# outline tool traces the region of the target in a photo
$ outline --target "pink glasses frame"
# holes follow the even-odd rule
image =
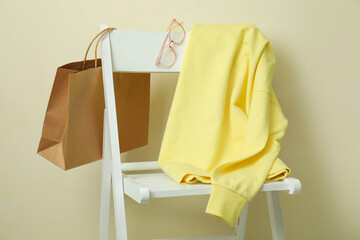
[[[184,41],[186,34],[185,30],[182,25],[184,23],[182,22],[180,23],[175,19],[174,18],[167,29],[168,33],[164,41],[161,49],[157,58],[155,65],[160,65],[164,67],[171,67],[175,64],[176,60],[177,59],[175,50],[171,47],[171,43],[173,43],[179,45]],[[173,63],[170,65],[164,65],[160,63],[160,60],[164,51],[165,47],[169,47],[174,54],[175,57]],[[172,29],[177,26],[172,27],[175,23],[179,25],[182,29],[184,33],[184,37],[178,42],[177,42],[172,39],[170,34]],[[169,37],[169,41],[170,40],[167,46],[165,46],[166,42]]]

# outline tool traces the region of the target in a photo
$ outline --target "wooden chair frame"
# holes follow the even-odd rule
[[[207,184],[185,185],[179,185],[168,178],[165,173],[147,174],[124,174],[123,171],[128,171],[160,169],[156,161],[144,162],[121,163],[121,157],[120,153],[113,81],[113,72],[179,72],[189,32],[183,44],[176,46],[178,61],[170,68],[164,69],[154,65],[160,47],[167,32],[147,31],[114,30],[101,40],[101,54],[105,101],[103,145],[103,158],[100,215],[100,240],[108,240],[109,222],[110,198],[112,188],[114,207],[116,236],[116,240],[128,240],[125,210],[124,193],[139,203],[149,202],[150,198],[157,198],[211,194],[211,185]],[[278,191],[285,191],[290,194],[299,193],[301,189],[300,180],[293,178],[287,178],[281,181],[267,183],[263,185],[260,191],[265,191],[267,196],[273,240],[285,240],[284,230]],[[184,239],[244,240],[248,205],[246,205],[235,227],[235,233],[231,235],[199,238],[180,238]],[[100,25],[100,31],[108,27],[107,25]],[[148,179],[152,180],[150,185]]]

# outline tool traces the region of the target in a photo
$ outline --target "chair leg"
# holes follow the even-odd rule
[[[239,240],[244,240],[245,238],[246,223],[247,219],[248,205],[248,203],[247,203],[244,208],[239,218],[235,227],[236,239]]]
[[[115,221],[116,239],[117,240],[127,240],[127,229],[126,225],[125,208],[125,204],[123,187],[122,176],[117,176],[112,173],[112,182],[113,196]],[[120,165],[120,160],[119,163]]]
[[[100,227],[100,240],[108,240],[109,222],[110,197],[111,185],[112,185],[115,220],[116,240],[127,240],[127,234],[125,212],[125,207],[123,185],[120,162],[121,161],[120,150],[118,146],[113,149],[112,148],[110,140],[111,139],[110,130],[109,118],[107,109],[105,109],[104,116],[103,146],[103,171],[102,188],[101,209],[100,220],[101,220]]]
[[[106,117],[107,115],[105,110],[104,118],[103,145],[103,149],[102,172],[102,176],[101,195],[100,218],[100,240],[108,240],[109,226],[109,217],[110,206],[111,184],[111,158],[109,146],[109,135],[108,131],[109,131],[107,122]]]
[[[276,191],[272,192],[271,190],[270,192],[266,192],[268,205],[269,212],[271,225],[273,240],[285,240],[285,235],[282,217],[279,195],[280,194]]]

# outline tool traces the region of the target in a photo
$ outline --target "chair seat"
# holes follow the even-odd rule
[[[138,203],[145,203],[149,202],[150,198],[157,198],[176,197],[183,196],[206,195],[210,194],[212,188],[211,184],[196,183],[194,184],[179,184],[172,180],[164,173],[146,173],[142,174],[126,174],[123,176],[124,192]],[[260,191],[288,191],[289,194],[300,193],[301,185],[299,180],[295,178],[286,178],[280,181],[268,182],[263,185]]]

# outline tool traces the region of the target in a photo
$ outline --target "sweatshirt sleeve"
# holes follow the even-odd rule
[[[273,73],[275,65],[275,60],[271,45],[268,42],[264,47],[253,65],[253,74],[249,77],[248,84],[252,89],[248,91],[246,104],[247,122],[244,140],[240,156],[235,160],[219,166],[212,171],[211,178],[213,187],[206,211],[206,212],[215,216],[221,219],[232,226],[235,224],[245,204],[253,198],[266,180],[277,180],[288,175],[290,170],[277,158],[280,150],[280,144],[287,128],[288,122],[283,114],[271,85]]]

